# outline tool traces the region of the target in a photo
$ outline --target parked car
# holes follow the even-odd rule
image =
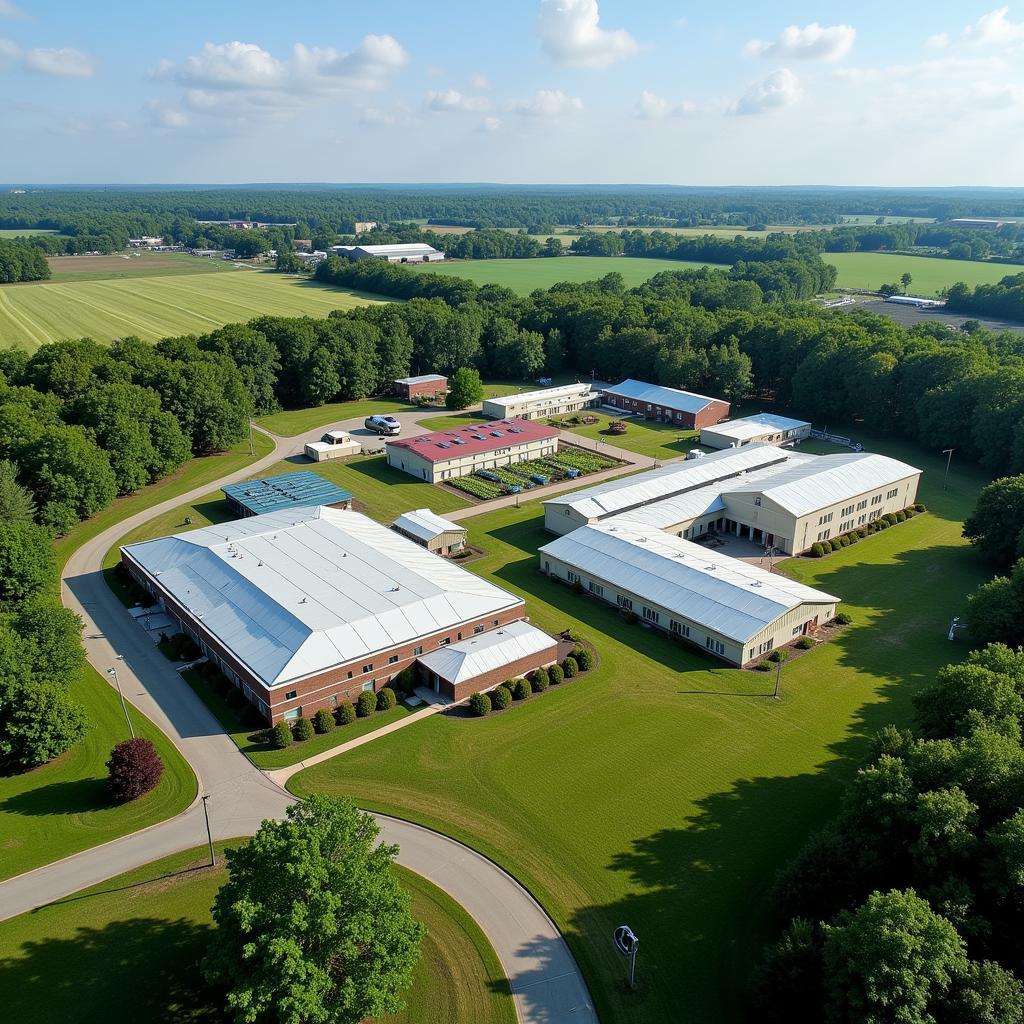
[[[395,417],[388,415],[373,415],[366,418],[364,422],[364,427],[380,435],[395,436],[399,435],[401,430],[401,424]]]

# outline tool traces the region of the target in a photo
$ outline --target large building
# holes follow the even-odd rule
[[[411,401],[419,397],[426,397],[435,398],[446,393],[448,389],[448,380],[446,376],[440,374],[432,373],[397,379],[393,382],[394,393],[400,398]]]
[[[234,514],[240,517],[247,517],[299,506],[326,505],[338,508],[351,508],[353,495],[319,475],[306,469],[290,473],[225,485],[222,489],[228,504]]]
[[[629,415],[636,415],[653,420],[672,423],[683,429],[698,429],[718,423],[729,416],[730,402],[673,388],[627,379],[619,384],[603,387],[602,392],[602,403]]]
[[[540,567],[546,574],[580,586],[591,595],[637,616],[644,623],[687,641],[732,664],[742,666],[804,634],[814,634],[820,625],[834,617],[838,598],[756,566],[671,535],[660,533],[622,517],[611,523],[582,527],[540,548]]]
[[[589,383],[577,383],[569,385],[554,387],[484,400],[482,410],[484,415],[496,419],[536,419],[577,412],[599,402],[599,394],[592,391]]]
[[[362,691],[380,691],[395,675],[430,653],[520,622],[525,616],[524,601],[357,512],[308,505],[122,547],[122,562],[130,574],[243,693],[268,722],[289,720],[356,699]],[[437,691],[454,699],[490,684],[462,672],[453,684],[438,673]],[[541,649],[528,669],[545,663],[549,652]]]
[[[872,453],[841,454],[817,456],[765,444],[750,444],[738,449],[726,449],[697,460],[678,463],[548,499],[544,504],[546,529],[561,535],[588,525],[605,525],[627,520],[686,539],[696,539],[709,532],[730,534],[782,553],[797,554],[892,512],[901,511],[916,501],[920,471],[898,460]]]
[[[387,441],[385,446],[388,464],[419,479],[434,483],[468,475],[482,469],[493,469],[532,459],[554,454],[558,448],[558,430],[537,422],[524,420],[502,420]]]
[[[810,437],[811,423],[767,413],[762,413],[752,416],[728,421],[700,430],[700,444],[716,449],[737,448],[752,443],[785,445]]]
[[[330,251],[353,260],[372,259],[382,259],[392,263],[417,263],[442,261],[445,257],[443,252],[425,243],[397,243],[393,244],[369,245],[350,245],[332,246]]]

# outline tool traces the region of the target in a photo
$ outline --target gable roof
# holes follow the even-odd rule
[[[456,684],[473,679],[486,672],[504,668],[519,660],[549,649],[553,660],[557,649],[557,643],[552,637],[522,619],[510,624],[431,651],[418,659],[426,668],[451,683]]]
[[[556,438],[560,432],[535,420],[508,420],[486,421],[451,430],[437,431],[406,438],[387,441],[385,447],[407,449],[430,463],[444,462],[494,450],[544,439]]]
[[[405,513],[395,520],[393,526],[425,541],[433,539],[447,532],[457,532],[466,534],[466,528],[439,516],[426,507]]]
[[[757,437],[771,431],[782,432],[810,427],[811,423],[769,413],[763,413],[742,418],[721,423],[704,429],[709,433],[742,440]]]
[[[641,402],[695,414],[714,402],[722,400],[665,386],[652,384],[628,378],[619,384],[602,388],[603,393],[631,399]]]

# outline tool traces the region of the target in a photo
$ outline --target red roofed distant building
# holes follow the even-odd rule
[[[385,444],[388,464],[419,479],[434,483],[471,474],[482,469],[491,469],[553,454],[558,450],[558,430],[535,421],[515,419],[490,421],[452,430],[438,431],[408,438],[390,440]]]

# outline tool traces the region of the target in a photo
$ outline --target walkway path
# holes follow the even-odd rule
[[[62,598],[84,621],[84,643],[89,662],[103,675],[116,662],[125,697],[161,728],[195,769],[200,794],[208,795],[212,829],[217,839],[252,834],[264,819],[281,817],[294,798],[251,764],[166,659],[156,656],[152,644],[109,589],[102,574],[103,557],[121,536],[148,520],[219,487],[258,474],[289,455],[301,452],[306,441],[318,438],[327,428],[361,429],[361,419],[328,425],[290,439],[273,436],[274,451],[241,470],[131,516],[81,545],[63,569]],[[400,845],[399,863],[437,883],[470,913],[490,940],[510,982],[519,1020],[524,1024],[596,1024],[597,1019],[579,968],[556,926],[535,899],[507,873],[475,851],[440,834],[398,819],[376,814],[385,841]],[[201,844],[206,836],[200,797],[175,818],[0,883],[0,920],[22,913],[162,857]],[[422,412],[399,414],[411,429]]]

